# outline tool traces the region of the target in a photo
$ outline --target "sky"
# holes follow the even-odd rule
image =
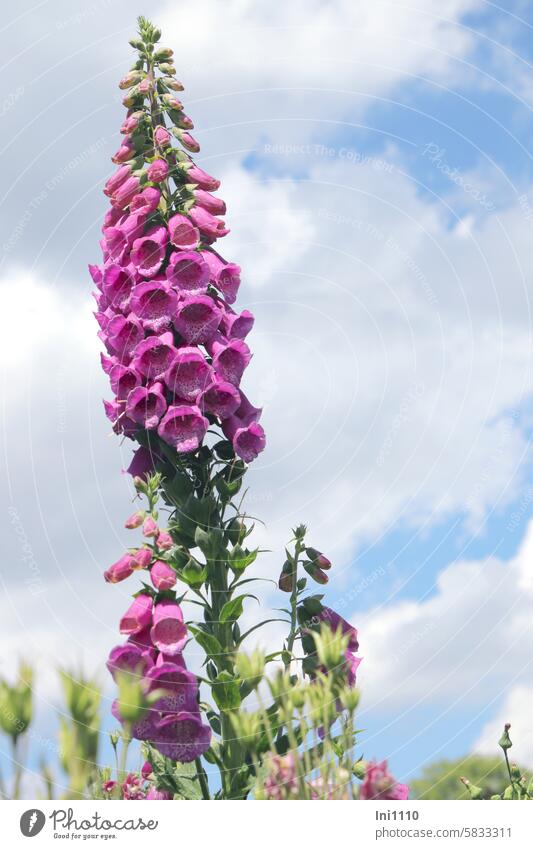
[[[105,685],[104,713],[113,694],[102,664],[117,639],[117,619],[127,603],[129,588],[104,584],[101,574],[132,540],[122,526],[134,494],[125,474],[132,448],[111,434],[101,404],[108,390],[100,366],[87,263],[98,261],[101,222],[106,206],[101,189],[111,170],[123,112],[117,81],[129,66],[136,14],[150,14],[175,54],[185,105],[201,145],[198,163],[221,179],[230,231],[222,252],[243,269],[239,304],[257,316],[244,390],[263,408],[268,447],[249,471],[248,509],[266,522],[258,541],[271,551],[256,568],[276,579],[291,527],[303,520],[309,527],[309,540],[334,560],[326,599],[358,627],[363,661],[360,667],[362,754],[387,759],[406,782],[431,760],[476,751],[494,753],[503,721],[512,722],[516,760],[533,767],[533,732],[529,720],[533,688],[533,470],[531,448],[533,425],[531,309],[533,168],[529,142],[533,129],[532,11],[526,0],[500,4],[475,0],[297,0],[285,5],[245,0],[140,3],[23,1],[3,15],[0,243],[3,527],[0,675],[12,675],[21,656],[38,666],[35,747],[50,748],[59,699],[56,666],[82,667]],[[263,595],[264,616],[280,599],[268,590]],[[272,641],[280,636],[274,625],[262,639]]]

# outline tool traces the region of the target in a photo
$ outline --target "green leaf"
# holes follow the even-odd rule
[[[219,457],[224,460],[233,460],[235,457],[233,446],[231,442],[227,440],[223,440],[213,445],[213,450],[217,455]]]
[[[220,623],[224,623],[237,620],[242,615],[245,596],[237,596],[224,604],[220,613]]]
[[[216,637],[195,627],[189,626],[189,629],[194,636],[196,641],[204,650],[209,657],[217,658],[222,655],[223,651],[222,647]]]
[[[221,671],[212,684],[212,693],[215,701],[220,710],[235,710],[239,708],[241,703],[240,689],[238,681],[227,671]]]
[[[152,765],[157,786],[167,790],[174,794],[175,798],[186,800],[198,800],[202,798],[201,790],[195,765],[187,763],[183,764],[175,763],[161,754],[149,744],[145,744],[148,759]]]
[[[256,559],[259,549],[257,549],[250,551],[246,548],[243,549],[240,545],[236,545],[230,553],[229,556],[229,563],[232,569],[236,572],[242,572]]]

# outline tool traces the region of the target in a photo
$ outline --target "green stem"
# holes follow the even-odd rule
[[[287,651],[290,656],[290,658],[284,660],[285,669],[289,670],[292,660],[293,651],[298,629],[297,613],[298,595],[298,589],[297,585],[298,577],[297,573],[300,554],[303,549],[302,543],[297,541],[295,547],[295,551],[294,555],[291,559],[293,569],[292,576],[293,581],[290,599],[291,618],[290,623],[290,630],[287,642]]]
[[[19,761],[19,747],[18,742],[20,738],[16,737],[12,739],[12,755],[14,767],[14,776],[12,796],[13,799],[19,799],[21,786],[22,774],[22,765]]]
[[[200,757],[195,759],[195,763],[197,770],[198,777],[204,800],[210,800],[210,795],[208,781],[207,776]]]
[[[119,766],[117,776],[117,780],[120,782],[124,780],[127,770],[127,758],[128,748],[131,741],[130,729],[125,722],[122,735],[122,743]]]

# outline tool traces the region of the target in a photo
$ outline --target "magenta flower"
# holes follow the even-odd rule
[[[192,250],[198,247],[200,237],[199,230],[186,215],[176,214],[169,219],[168,223],[168,227],[170,242],[176,247],[185,250]]]
[[[137,675],[141,678],[154,665],[155,651],[146,647],[129,640],[124,644],[113,648],[110,652],[106,666],[115,681],[117,672],[126,672]]]
[[[127,242],[126,235],[120,226],[112,226],[104,228],[103,232],[106,252],[106,259],[110,259],[113,261],[120,262],[124,259],[127,248]]]
[[[226,213],[226,203],[221,199],[216,197],[203,189],[199,188],[194,190],[193,193],[197,205],[214,215],[222,215]]]
[[[105,331],[108,347],[121,358],[128,358],[143,338],[144,334],[141,323],[132,313],[125,317],[119,314],[109,322]]]
[[[181,609],[177,603],[170,601],[162,601],[155,605],[153,615],[153,624],[150,632],[152,641],[158,650],[168,655],[173,655],[181,652],[187,641],[187,628],[183,620],[183,615]]]
[[[187,167],[187,182],[196,184],[200,188],[209,191],[216,191],[220,186],[220,181],[210,175],[194,163],[190,163],[190,167]]]
[[[138,634],[152,622],[152,599],[149,595],[143,594],[139,594],[134,600],[132,604],[121,618],[119,629],[121,633],[130,635],[134,634]]]
[[[151,163],[147,171],[147,175],[149,180],[156,183],[164,181],[168,177],[169,169],[168,163],[163,159],[157,159]]]
[[[386,760],[380,763],[374,761],[367,764],[364,779],[360,791],[360,800],[404,800],[408,799],[409,789],[407,785],[397,783],[393,776],[389,773]]]
[[[200,409],[194,405],[180,405],[169,407],[158,428],[158,434],[165,442],[173,446],[178,453],[187,453],[198,449],[207,431],[209,424],[208,420],[202,415]]]
[[[176,349],[173,345],[173,340],[172,333],[165,333],[160,336],[151,336],[141,341],[135,349],[132,364],[135,369],[145,378],[156,381],[162,379],[166,371],[176,355]]]
[[[209,267],[203,258],[203,254],[195,251],[179,251],[171,254],[166,272],[167,279],[182,293],[192,295],[202,294],[207,290],[209,278]]]
[[[130,248],[135,240],[141,237],[144,232],[146,220],[146,216],[145,212],[141,210],[132,213],[119,220],[117,227],[122,233],[125,239],[127,248]]]
[[[210,270],[210,278],[213,283],[219,290],[224,297],[226,302],[230,304],[235,302],[240,284],[240,268],[237,264],[225,262],[215,250],[204,251],[205,259],[209,266]]]
[[[211,730],[209,726],[202,723],[201,717],[198,711],[194,713],[183,711],[175,714],[169,714],[162,718],[158,724],[156,736],[153,741],[156,748],[165,756],[175,761],[182,763],[192,762],[209,748],[211,740]]]
[[[152,566],[150,572],[151,581],[157,590],[170,590],[176,583],[177,579],[176,572],[165,562],[157,559]]]
[[[140,181],[139,177],[131,176],[119,185],[119,186],[114,192],[112,199],[113,206],[117,207],[119,209],[123,209],[130,203],[140,190]]]
[[[155,712],[178,712],[182,710],[193,712],[198,709],[198,683],[195,675],[185,669],[183,665],[177,663],[173,657],[172,661],[163,663],[150,669],[145,676],[148,693],[163,689],[164,693],[153,706]]]
[[[171,793],[168,791],[163,789],[159,789],[152,785],[147,792],[145,798],[147,800],[170,800],[173,798]]]
[[[121,146],[112,157],[112,161],[116,164],[121,164],[126,162],[130,160],[134,157],[135,153],[133,146],[130,140],[126,137],[125,137]]]
[[[283,756],[277,755],[271,756],[268,763],[268,774],[264,782],[265,795],[268,800],[281,800],[294,799],[298,798],[298,786],[297,763],[294,753],[290,752]]]
[[[141,769],[140,773],[142,778],[149,781],[153,773],[153,769],[152,765],[149,761],[145,761]]]
[[[133,291],[131,299],[131,309],[141,321],[144,328],[158,334],[168,329],[177,307],[178,298],[176,294],[166,281],[153,279],[137,285]]]
[[[141,425],[148,430],[156,428],[167,407],[166,401],[163,392],[163,385],[160,383],[155,383],[150,386],[138,386],[131,391],[128,396],[126,402],[126,414],[133,421]]]
[[[340,630],[343,636],[348,636],[349,638],[347,649],[351,652],[356,652],[359,647],[357,636],[357,630],[341,616],[329,607],[324,606],[317,617],[319,623],[327,623],[333,632]]]
[[[346,649],[345,655],[346,663],[346,675],[348,684],[350,687],[354,687],[356,683],[356,676],[357,670],[363,658],[356,657],[353,653]]]
[[[103,191],[106,196],[112,197],[120,186],[128,179],[132,172],[131,164],[123,164],[116,170],[106,182]]]
[[[266,440],[263,428],[257,424],[261,414],[261,409],[253,406],[241,391],[241,403],[235,414],[222,422],[222,427],[225,437],[232,442],[235,452],[246,462],[251,462],[263,450],[266,444]]]
[[[213,357],[212,364],[216,373],[223,379],[238,386],[240,382],[245,369],[249,363],[251,358],[251,352],[245,342],[240,339],[232,339],[228,343],[224,344],[214,341],[212,348]]]
[[[135,271],[132,265],[123,266],[116,263],[110,263],[105,266],[103,270],[102,285],[102,290],[110,305],[122,311],[127,311],[130,300],[132,290],[135,284]]]
[[[157,208],[161,197],[161,192],[154,187],[147,187],[133,198],[130,207],[130,211],[133,212],[141,213],[147,216],[154,212]]]
[[[233,437],[232,442],[235,452],[244,462],[249,463],[253,461],[264,450],[266,443],[266,438],[264,430],[260,424],[254,422],[242,428],[238,428]]]
[[[106,582],[113,583],[118,583],[128,578],[134,571],[133,559],[130,554],[125,554],[116,562],[109,567],[104,573],[104,578]]]
[[[119,401],[124,401],[132,390],[136,388],[141,382],[141,376],[132,368],[118,363],[111,368],[109,375],[111,387],[116,396]]]
[[[217,218],[206,210],[198,206],[194,206],[189,213],[192,220],[204,237],[211,241],[224,236],[230,232],[225,226],[224,221]]]
[[[200,396],[198,403],[200,409],[204,412],[210,413],[222,419],[227,418],[235,413],[241,402],[240,393],[233,384],[219,378],[217,378],[206,387]]]
[[[168,235],[166,228],[160,227],[154,227],[142,237],[135,240],[133,244],[133,249],[131,253],[131,260],[133,264],[144,277],[153,277],[159,270],[165,258]]]
[[[141,445],[135,452],[129,466],[126,471],[133,477],[137,477],[144,479],[155,471],[155,464],[160,458],[153,452]]]
[[[248,310],[244,310],[239,314],[226,311],[222,318],[221,327],[222,332],[227,339],[244,339],[249,333],[253,327],[254,323],[254,316]]]
[[[179,398],[191,402],[195,402],[198,396],[213,379],[213,371],[200,350],[193,347],[184,347],[177,350],[176,354],[165,374],[165,383],[173,394]]]
[[[176,328],[187,344],[205,344],[214,338],[222,317],[221,311],[215,304],[212,298],[206,295],[198,295],[196,296],[187,296],[179,303],[174,322]]]

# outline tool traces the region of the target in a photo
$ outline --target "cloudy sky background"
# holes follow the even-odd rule
[[[533,767],[533,732],[529,720],[533,695],[533,473],[530,443],[533,430],[531,310],[533,166],[529,150],[533,126],[532,14],[525,0],[498,5],[481,0],[295,1],[287,7],[248,0],[136,3],[21,2],[2,19],[3,52],[1,253],[3,470],[2,647],[0,674],[11,675],[20,656],[38,664],[37,744],[46,749],[58,702],[56,664],[77,664],[109,686],[103,665],[130,589],[104,585],[102,573],[132,539],[121,527],[133,494],[125,474],[132,448],[111,435],[100,403],[108,388],[100,369],[87,263],[99,260],[99,227],[106,206],[101,187],[109,174],[123,110],[116,82],[128,64],[136,14],[149,12],[174,50],[186,106],[202,148],[198,163],[221,178],[230,232],[223,253],[244,267],[240,304],[257,315],[245,391],[263,405],[269,447],[249,472],[249,508],[268,524],[261,540],[273,550],[262,568],[276,578],[291,525],[307,522],[311,541],[335,559],[327,598],[360,628],[363,747],[366,756],[386,757],[406,781],[434,758],[495,749],[502,721],[513,722],[516,758]],[[280,601],[266,592],[265,609]]]

